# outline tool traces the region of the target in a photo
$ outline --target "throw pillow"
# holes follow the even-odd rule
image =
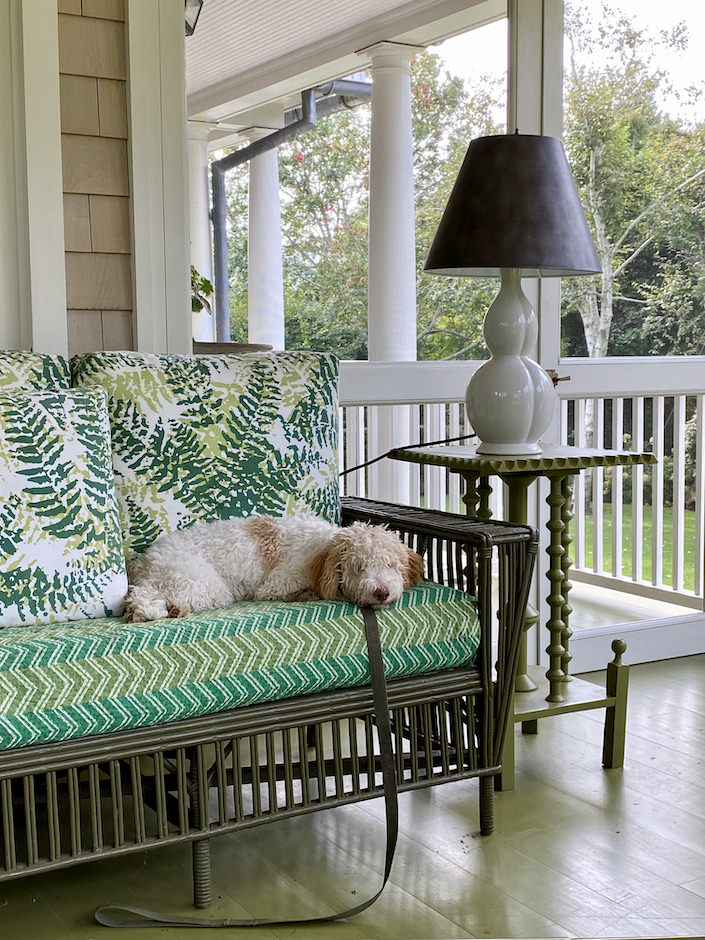
[[[70,384],[70,374],[67,360],[58,355],[42,354],[24,350],[0,350],[0,392],[19,389],[68,388]]]
[[[254,515],[319,517],[338,522],[339,506],[337,443],[338,411],[337,361],[330,355],[295,351],[194,356],[158,355],[127,352],[95,352],[76,357],[71,362],[74,385],[104,388],[108,392],[117,496],[126,551],[141,551],[162,531],[172,532],[194,522]]]
[[[0,626],[23,625],[122,614],[127,582],[114,487],[106,395],[100,391],[84,389],[0,392]]]

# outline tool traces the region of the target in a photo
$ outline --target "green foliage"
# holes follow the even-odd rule
[[[567,7],[566,29],[570,47],[565,88],[565,145],[593,231],[603,271],[601,278],[566,280],[564,284],[563,354],[570,355],[604,355],[695,354],[701,347],[703,299],[697,288],[703,274],[703,125],[692,127],[661,112],[657,94],[670,87],[667,73],[656,65],[658,51],[668,56],[688,43],[684,25],[656,37],[603,4],[599,14],[593,15],[593,6],[575,2]],[[681,322],[685,316],[697,325],[692,328]]]
[[[208,313],[212,313],[211,300],[214,290],[212,282],[198,271],[192,264],[190,269],[191,283],[191,292],[192,312],[199,312],[205,309]]]
[[[488,353],[482,337],[482,319],[497,290],[497,281],[492,279],[452,278],[424,274],[423,265],[470,140],[478,136],[503,132],[493,118],[502,90],[489,78],[470,94],[460,79],[442,71],[440,57],[431,53],[425,53],[412,60],[412,116],[413,126],[416,211],[418,357],[425,360],[460,358],[474,359],[485,358]]]

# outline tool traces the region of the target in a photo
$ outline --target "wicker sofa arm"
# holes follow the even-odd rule
[[[458,514],[412,507],[355,497],[345,497],[341,499],[343,525],[359,521],[387,525],[425,559],[425,576],[430,580],[473,594],[476,600],[480,626],[480,644],[476,660],[485,686],[495,692],[491,712],[495,726],[491,739],[493,754],[488,756],[494,764],[499,764],[509,721],[509,714],[529,589],[538,548],[538,533],[533,527],[496,520],[485,521]],[[496,658],[493,664],[493,646],[496,642]]]

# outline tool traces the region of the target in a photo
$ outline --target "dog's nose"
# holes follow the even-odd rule
[[[389,595],[389,589],[385,586],[381,585],[374,590],[373,596],[375,601],[382,603],[388,599]]]

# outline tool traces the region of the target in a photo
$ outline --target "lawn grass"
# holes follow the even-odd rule
[[[696,549],[695,528],[696,516],[694,511],[686,510],[684,516],[684,586],[686,590],[694,590]],[[668,586],[672,585],[673,531],[673,518],[672,511],[669,507],[664,510],[663,523],[663,583]],[[647,505],[643,510],[642,562],[645,581],[651,579],[652,549],[652,507]],[[623,540],[622,571],[625,577],[630,577],[632,562],[632,505],[624,505],[623,510],[622,535]],[[608,572],[612,571],[612,525],[611,504],[605,504],[603,518],[603,548],[604,570]],[[593,548],[590,530],[588,528],[585,549],[585,567],[591,570],[593,562]]]

